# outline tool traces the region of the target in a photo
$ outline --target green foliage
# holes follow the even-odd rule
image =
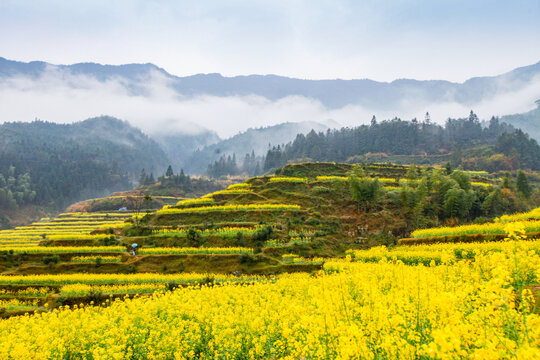
[[[102,245],[105,246],[117,246],[120,244],[119,242],[113,234],[112,236],[110,236],[101,240]]]
[[[255,258],[252,255],[248,254],[242,254],[239,259],[239,262],[242,264],[246,264],[248,265],[253,264],[257,262]]]
[[[172,167],[173,166],[169,165],[166,171],[165,175],[166,177],[170,177],[174,175],[172,168]]]
[[[42,262],[46,265],[58,264],[60,260],[59,256],[57,255],[51,255],[49,256],[45,256],[42,258]]]
[[[345,161],[352,157],[372,153],[381,153],[392,155],[407,155],[420,154],[439,155],[441,148],[453,153],[453,160],[457,165],[462,161],[463,153],[462,149],[483,145],[495,145],[497,138],[506,132],[514,130],[510,125],[493,122],[488,128],[483,128],[475,114],[471,112],[468,118],[456,119],[449,119],[444,127],[430,122],[419,123],[394,119],[356,127],[317,133],[313,131],[305,135],[299,134],[294,141],[283,147],[278,146],[268,150],[264,165],[264,171],[281,167],[287,163],[299,159],[309,159],[313,161]],[[510,141],[501,141],[501,145],[512,142],[512,147],[525,156],[523,149],[531,149],[535,147],[521,138],[515,142]],[[527,164],[533,164],[534,160],[527,158]]]
[[[420,174],[420,170],[415,164],[411,164],[408,169],[407,171],[406,178],[409,179],[414,180],[419,178]]]
[[[323,195],[332,193],[332,191],[330,188],[323,186],[314,186],[311,190],[311,192],[315,195]]]
[[[460,188],[466,191],[472,190],[471,189],[471,179],[470,175],[460,170],[456,170],[452,172],[451,177],[451,178],[457,182]]]
[[[187,232],[186,236],[189,244],[194,247],[200,247],[203,243],[203,238],[198,230],[194,228],[190,228]]]
[[[384,191],[378,179],[359,178],[355,176],[351,176],[349,179],[350,191],[353,200],[357,202],[363,209],[367,211],[377,205]]]
[[[451,163],[450,162],[446,162],[445,167],[445,169],[446,175],[450,175],[451,174],[453,170],[452,169]]]
[[[534,170],[540,170],[540,147],[536,141],[520,130],[515,130],[514,132],[502,134],[498,139],[495,148],[497,152],[513,157],[517,162],[518,167],[531,169]]]
[[[472,220],[477,217],[494,217],[505,213],[518,211],[523,208],[524,202],[519,200],[516,196],[512,185],[508,188],[483,188],[471,186],[471,178],[469,174],[461,170],[454,170],[450,176],[446,175],[446,169],[439,170],[433,169],[424,172],[422,178],[417,182],[401,184],[399,191],[389,192],[390,201],[398,207],[401,214],[405,216],[409,229],[420,226],[424,221],[443,220],[451,218],[458,220]],[[507,180],[512,183],[510,175]]]
[[[529,199],[532,193],[532,189],[531,186],[530,186],[526,175],[523,171],[519,171],[517,177],[517,181],[516,183],[517,189],[525,198]]]
[[[506,213],[511,213],[517,211],[511,197],[509,195],[508,191],[503,192],[501,189],[496,189],[488,195],[485,199],[482,205],[482,209],[485,215],[492,217],[500,215]]]
[[[97,258],[96,256],[95,263],[95,267],[98,268],[102,266],[103,262],[102,258],[98,256]]]
[[[502,188],[509,189],[515,189],[515,185],[511,175],[509,172],[506,172],[503,178],[503,180],[501,186]]]
[[[270,226],[264,226],[256,232],[253,235],[252,239],[255,245],[256,249],[260,249],[263,245],[265,243],[270,239],[273,233],[273,228]]]
[[[10,165],[4,173],[1,172],[2,170],[0,166],[0,207],[9,210],[17,210],[19,206],[30,203],[35,199],[36,193],[32,188],[31,179],[29,173],[21,173],[17,174],[15,166]]]
[[[207,175],[212,178],[219,178],[225,175],[236,175],[240,173],[240,171],[237,165],[236,159],[236,155],[234,153],[233,156],[226,156],[224,155],[217,160],[212,164],[208,164]]]
[[[165,155],[158,145],[138,130],[119,120],[106,116],[68,125],[48,123],[41,121],[35,121],[31,123],[5,123],[0,126],[0,174],[4,175],[6,183],[13,182],[8,174],[10,165],[15,167],[17,174],[13,176],[16,186],[24,188],[24,190],[11,190],[11,197],[8,193],[2,194],[6,199],[12,197],[18,202],[29,202],[39,205],[52,205],[56,207],[63,207],[82,197],[87,198],[101,196],[105,188],[111,191],[124,190],[130,186],[129,177],[137,175],[141,167],[152,169],[164,166]]]
[[[466,191],[462,188],[457,187],[453,187],[446,192],[444,196],[444,202],[443,206],[446,217],[451,218],[460,218],[462,219],[467,218],[474,202],[475,198],[474,192]]]

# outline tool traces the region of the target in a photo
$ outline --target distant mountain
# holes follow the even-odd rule
[[[152,74],[158,74],[167,79],[169,86],[180,95],[187,97],[202,95],[224,96],[247,95],[258,95],[271,100],[276,100],[295,95],[316,99],[329,108],[340,108],[351,104],[360,105],[373,109],[395,108],[408,101],[429,103],[438,102],[454,102],[465,105],[471,105],[501,93],[509,93],[517,91],[537,81],[540,74],[540,62],[533,65],[518,68],[499,76],[471,78],[463,83],[457,83],[441,80],[422,81],[409,79],[400,79],[390,82],[379,82],[367,79],[345,80],[305,80],[272,75],[256,75],[224,77],[219,74],[200,74],[183,77],[177,77],[152,64],[103,65],[92,63],[82,63],[70,65],[53,65],[43,62],[19,62],[0,58],[0,77],[28,76],[36,77],[49,70],[93,77],[99,81],[111,79],[122,79],[123,83],[133,94],[144,95],[145,90],[144,83]]]
[[[457,104],[467,108],[495,99],[502,94],[508,94],[514,98],[506,98],[507,103],[516,98],[528,102],[532,95],[540,97],[540,63],[518,68],[498,76],[472,78],[462,83],[457,83],[441,80],[422,81],[409,79],[400,79],[390,82],[379,82],[367,79],[347,80],[313,80],[297,79],[273,75],[256,75],[225,77],[218,74],[200,74],[182,77],[175,76],[153,64],[104,65],[93,63],[81,63],[70,65],[55,65],[38,61],[25,63],[0,58],[0,82],[5,81],[7,92],[12,83],[8,79],[30,78],[35,79],[43,77],[45,84],[49,81],[73,88],[87,86],[87,82],[68,76],[81,75],[95,82],[115,81],[114,86],[122,87],[130,94],[143,97],[152,91],[152,79],[158,78],[161,85],[165,84],[166,88],[159,90],[157,96],[164,90],[173,102],[189,102],[191,98],[211,96],[220,97],[256,95],[272,101],[294,96],[317,100],[327,108],[347,111],[347,106],[358,105],[375,112],[396,113],[406,104],[419,104],[418,108],[428,108],[439,103]],[[268,148],[268,144],[275,145],[289,142],[299,133],[307,133],[313,125],[295,125],[291,123],[262,129],[252,129],[226,140],[221,141],[215,132],[217,128],[205,129],[198,122],[201,108],[211,113],[216,109],[208,108],[206,101],[200,101],[181,116],[170,122],[165,122],[139,121],[138,126],[152,131],[151,135],[164,150],[153,163],[159,168],[161,159],[167,158],[176,169],[181,168],[191,173],[203,173],[208,165],[223,155],[235,153],[239,163],[245,154],[254,150],[256,155],[263,155]],[[540,138],[536,109],[526,114],[503,117],[503,121],[522,128],[536,138]],[[117,138],[114,132],[109,134],[100,127],[101,138],[115,144],[130,140],[121,136]],[[231,114],[216,114],[221,124],[228,124]],[[24,95],[26,81],[12,81]],[[128,162],[132,173],[140,164],[129,158]],[[39,80],[31,91],[42,91]],[[144,154],[157,154],[157,150],[149,150]],[[297,120],[312,120],[308,112],[306,117]],[[253,125],[248,123],[249,116],[245,119],[246,128]],[[365,123],[367,119],[358,119],[358,124]],[[199,131],[193,131],[193,124],[199,127]],[[327,129],[314,127],[316,131]],[[95,109],[99,114],[104,111]],[[185,122],[186,126],[178,124]]]
[[[137,180],[142,168],[148,173],[153,172],[157,174],[163,171],[169,162],[166,155],[156,142],[128,123],[111,117],[104,116],[70,124],[58,124],[40,121],[28,123],[15,122],[0,124],[0,173],[10,182],[9,177],[17,178],[27,173],[30,178],[28,186],[35,194],[30,202],[36,204],[58,208],[75,201],[106,194],[111,191],[129,189]],[[15,185],[11,191],[16,199],[18,190]],[[12,202],[11,207],[17,205]]]
[[[215,132],[208,130],[204,130],[200,133],[196,134],[184,134],[180,133],[162,134],[153,134],[152,137],[159,144],[166,154],[176,172],[182,168],[185,170],[194,166],[188,166],[189,160],[192,156],[194,152],[207,146],[217,143],[221,140]],[[204,164],[205,167],[208,164]]]
[[[227,156],[235,154],[241,166],[242,158],[253,151],[256,156],[263,156],[268,151],[269,147],[287,143],[295,139],[298,134],[305,134],[313,130],[318,132],[327,130],[329,126],[315,122],[299,122],[297,123],[283,123],[278,125],[260,128],[255,129],[251,128],[228,139],[223,140],[196,151],[186,160],[183,166],[188,173],[202,174],[207,170],[207,166],[217,160],[222,156]],[[332,127],[337,127],[340,125],[329,120],[328,124]]]
[[[533,138],[540,142],[540,100],[536,101],[537,108],[525,113],[519,114],[508,115],[501,117],[501,121],[503,121],[516,127],[521,129],[527,133]]]
[[[64,136],[68,135],[70,139],[78,141],[88,152],[96,148],[95,159],[99,161],[106,162],[117,161],[120,169],[127,172],[132,175],[138,176],[142,168],[145,168],[147,172],[159,172],[166,168],[169,162],[167,156],[158,144],[158,143],[145,134],[140,130],[130,125],[129,122],[120,120],[109,116],[102,116],[75,123],[68,125],[69,132],[63,134]],[[104,147],[109,150],[110,154],[102,154],[100,149]]]

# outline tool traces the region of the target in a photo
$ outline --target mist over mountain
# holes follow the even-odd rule
[[[277,125],[255,129],[251,128],[232,137],[218,142],[193,152],[185,161],[182,165],[187,172],[201,174],[206,172],[207,166],[223,156],[236,156],[241,165],[244,155],[253,153],[257,157],[261,157],[265,155],[269,148],[276,145],[285,144],[295,139],[298,134],[305,134],[313,130],[318,132],[327,130],[329,126],[315,122],[300,122],[298,123],[285,123]],[[334,128],[340,125],[331,121],[326,123]]]
[[[461,84],[442,80],[430,80],[398,79],[391,82],[380,82],[368,79],[336,80],[312,80],[298,79],[274,75],[254,75],[225,77],[217,73],[178,77],[153,64],[104,65],[93,63],[81,63],[70,65],[54,65],[38,61],[25,63],[0,58],[0,77],[30,76],[36,78],[53,69],[68,72],[73,75],[84,75],[102,82],[121,78],[125,84],[135,95],[145,95],[145,87],[136,85],[156,74],[162,75],[170,81],[169,85],[180,95],[188,97],[207,95],[222,97],[257,95],[274,101],[290,96],[303,96],[317,100],[330,109],[334,109],[353,104],[376,108],[384,106],[391,107],[399,105],[408,99],[415,98],[419,101],[429,102],[450,101],[468,105],[472,105],[500,93],[517,91],[537,80],[540,73],[540,62],[529,66],[520,67],[501,75],[489,77],[474,77]]]
[[[502,117],[501,121],[511,124],[517,128],[520,128],[527,132],[531,137],[536,139],[536,140],[540,141],[540,100],[536,101],[537,107],[529,112],[518,114],[507,115]]]
[[[174,169],[186,169],[196,167],[189,165],[193,153],[210,145],[217,143],[221,140],[215,132],[207,130],[205,130],[197,134],[186,134],[178,133],[166,134],[162,133],[153,135],[152,138],[156,140],[164,151]],[[207,162],[203,167],[207,165]]]
[[[230,137],[251,127],[271,126],[286,122],[312,121],[321,123],[328,119],[333,119],[346,127],[368,123],[372,115],[382,118],[421,118],[428,110],[433,121],[443,123],[447,118],[465,116],[472,108],[482,119],[534,110],[534,102],[540,98],[540,63],[519,68],[498,76],[473,78],[461,83],[438,80],[423,81],[408,79],[400,79],[390,82],[379,82],[367,79],[349,80],[305,80],[272,75],[256,75],[225,77],[218,74],[200,74],[182,77],[175,76],[152,64],[103,65],[92,63],[82,63],[70,65],[54,65],[43,62],[19,62],[0,58],[0,96],[3,108],[0,121],[30,121],[35,117],[62,122],[70,122],[76,118],[92,117],[101,114],[108,114],[125,119],[149,134],[160,133],[165,129],[175,133],[199,134],[208,130],[217,132],[220,137]]]
[[[125,121],[106,116],[102,116],[71,124],[58,124],[36,120],[28,123],[16,122],[0,124],[0,172],[7,180],[27,175],[26,187],[35,193],[30,203],[55,208],[59,208],[75,201],[108,194],[113,191],[130,189],[137,181],[142,168],[148,172],[157,174],[164,171],[168,163],[167,156],[155,141]],[[14,207],[25,204],[21,201],[15,201],[10,206]],[[17,193],[14,188],[13,193],[14,200],[18,200]]]

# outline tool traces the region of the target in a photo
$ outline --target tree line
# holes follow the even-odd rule
[[[210,179],[200,178],[193,178],[190,176],[185,174],[182,168],[179,173],[175,174],[171,165],[169,165],[164,173],[155,178],[152,172],[149,174],[142,168],[139,179],[139,185],[147,188],[148,192],[156,191],[156,194],[164,194],[177,195],[181,194],[184,196],[199,196],[203,194],[213,192],[222,189],[222,186],[215,181]]]
[[[398,118],[380,122],[373,118],[371,124],[318,133],[312,131],[306,135],[299,134],[293,142],[283,146],[278,145],[269,149],[264,160],[263,172],[269,171],[283,166],[290,162],[309,161],[329,161],[344,162],[352,159],[356,156],[369,153],[382,153],[390,155],[438,155],[442,153],[454,153],[455,157],[454,166],[464,163],[464,167],[496,167],[500,170],[513,170],[507,167],[540,170],[540,145],[526,134],[505,123],[501,123],[496,117],[487,122],[481,123],[472,110],[468,118],[448,119],[443,126],[430,122],[428,115],[422,123],[416,120],[406,121]],[[485,153],[481,153],[471,160],[463,154],[463,150],[483,147]]]
[[[264,158],[255,155],[253,149],[252,152],[246,154],[241,165],[238,164],[236,158],[236,154],[228,155],[223,155],[213,163],[208,165],[206,173],[210,178],[218,178],[229,175],[238,175],[243,174],[249,176],[256,176],[262,174],[262,163],[264,162]]]
[[[361,166],[356,166],[349,177],[349,186],[352,198],[357,202],[359,209],[367,212],[389,203],[394,205],[404,216],[410,229],[452,221],[483,221],[504,214],[524,211],[538,199],[532,199],[532,189],[524,172],[520,170],[515,179],[509,174],[505,175],[500,185],[488,188],[472,186],[470,175],[460,169],[453,170],[449,167],[441,169],[434,168],[421,170],[413,165],[409,169],[406,178],[412,181],[400,185],[399,189],[387,191],[378,180],[366,176]]]

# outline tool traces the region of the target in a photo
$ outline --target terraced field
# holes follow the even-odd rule
[[[0,230],[0,249],[14,247],[30,247],[37,246],[42,242],[49,240],[53,241],[64,240],[102,240],[109,237],[105,230],[124,226],[125,221],[136,214],[128,212],[111,212],[109,213],[64,213],[53,219],[45,219],[27,226],[18,227],[12,230]]]
[[[492,222],[450,227],[442,227],[422,229],[415,230],[411,235],[411,238],[400,239],[399,243],[403,245],[408,245],[449,242],[459,242],[499,240],[505,237],[507,225],[514,223],[519,223],[525,233],[532,237],[536,237],[540,236],[540,208],[536,208],[529,212],[506,215],[497,218]]]
[[[226,275],[236,271],[243,273],[257,271],[267,272],[266,268],[282,271],[280,261],[253,256],[253,249],[245,246],[233,246],[230,242],[244,237],[248,239],[269,228],[261,224],[236,222],[217,224],[210,228],[194,230],[194,226],[184,227],[158,226],[143,237],[129,235],[130,230],[140,229],[140,219],[152,216],[149,212],[125,212],[65,213],[53,219],[45,219],[27,226],[0,232],[0,268],[4,272],[0,277],[1,317],[17,315],[27,311],[42,311],[65,304],[104,301],[111,295],[116,296],[146,294],[165,291],[180,286],[211,283],[216,284],[227,282],[246,283],[267,280],[253,275]],[[216,203],[213,197],[245,194],[250,186],[246,184],[238,184],[230,189],[212,194],[202,199],[180,200],[176,206],[167,206],[156,215],[173,213],[266,212],[277,213],[292,209],[298,210],[300,206],[283,204],[223,205]],[[171,241],[191,241],[193,236],[200,242],[208,240],[222,242],[217,246],[208,246],[181,244],[167,244]],[[132,244],[139,242],[134,256]],[[300,266],[299,262],[284,265]]]
[[[75,358],[202,359],[338,359],[375,358],[379,359],[506,358],[532,359],[539,358],[540,317],[539,312],[540,242],[529,232],[537,227],[539,208],[527,213],[502,216],[487,224],[423,229],[400,241],[400,246],[370,246],[370,240],[390,237],[385,226],[406,221],[400,212],[365,214],[351,198],[347,174],[352,169],[348,164],[291,164],[272,177],[258,177],[197,199],[183,199],[154,212],[68,213],[0,234],[0,306],[0,333],[0,358],[59,359]],[[386,188],[384,195],[389,201],[403,190],[418,187],[421,182],[404,178],[408,168],[373,163],[371,175]],[[490,187],[499,181],[483,173],[475,174],[475,186]],[[17,316],[28,312],[41,313],[35,316]]]
[[[0,284],[0,289],[18,292],[30,288],[38,288],[43,299],[70,293],[59,289],[65,285],[104,286],[114,285],[93,283],[76,276],[85,273],[96,279],[110,275],[123,280],[128,275],[152,274],[154,280],[144,283],[137,282],[144,294],[156,284],[166,283],[174,287],[182,282],[170,280],[170,275],[181,274],[204,282],[217,277],[204,274],[238,274],[258,274],[271,275],[291,271],[313,271],[321,268],[325,257],[368,246],[358,225],[364,219],[349,217],[350,212],[358,212],[351,198],[347,179],[352,165],[322,163],[317,164],[299,164],[287,166],[276,176],[258,177],[196,199],[183,199],[154,212],[124,212],[64,213],[53,219],[45,219],[28,226],[0,232],[1,269],[4,277]],[[389,191],[417,185],[418,181],[405,178],[409,167],[372,164],[365,169]],[[493,186],[498,180],[485,173],[471,174],[478,186]],[[135,289],[128,287],[135,282],[126,280],[113,284],[119,288],[113,294],[120,295],[125,286],[126,294],[136,294]],[[34,280],[45,274],[59,279],[72,277],[74,282],[63,284],[59,281],[41,282]],[[364,256],[378,260],[392,256],[384,254]],[[96,298],[109,294],[94,287]],[[503,226],[506,216],[492,226]],[[440,252],[435,257],[436,264],[442,262]],[[21,309],[13,304],[10,309]],[[530,215],[513,215],[522,218]],[[376,248],[371,252],[383,251]],[[56,305],[62,302],[52,301]]]
[[[536,240],[523,239],[522,229],[514,225],[509,228],[506,242],[466,244],[449,244],[349,252],[345,259],[326,259],[322,269],[313,276],[306,274],[287,274],[272,278],[222,276],[214,279],[223,283],[219,286],[190,286],[168,291],[172,287],[163,282],[172,281],[176,284],[201,281],[201,275],[172,275],[167,277],[144,274],[117,276],[78,275],[33,277],[27,281],[35,286],[14,294],[28,297],[27,303],[11,300],[11,306],[28,309],[39,304],[34,298],[45,292],[36,289],[36,283],[51,286],[62,283],[57,296],[78,300],[104,293],[110,299],[122,294],[123,300],[104,300],[101,306],[82,306],[75,302],[39,316],[13,317],[0,322],[1,358],[82,358],[88,354],[93,358],[134,358],[225,359],[229,358],[330,359],[374,358],[383,359],[504,358],[535,359],[539,357],[540,319],[537,293],[540,258]],[[293,253],[283,256],[285,262],[319,261],[302,259]],[[465,257],[449,259],[456,250]],[[250,285],[238,286],[245,279]],[[154,296],[129,296],[150,293]]]

